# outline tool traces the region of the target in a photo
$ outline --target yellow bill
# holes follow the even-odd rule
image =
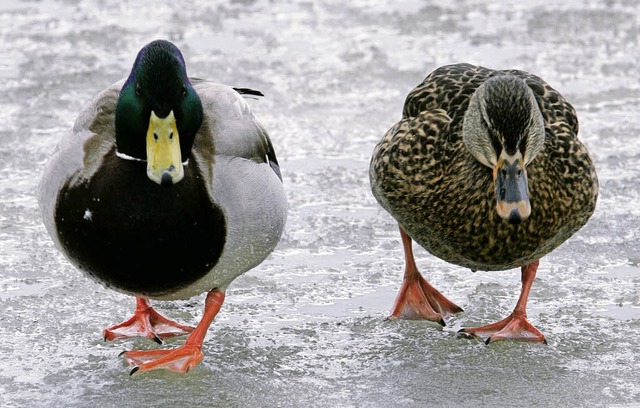
[[[150,117],[146,140],[147,154],[147,175],[153,181],[161,185],[171,185],[179,182],[184,177],[184,171],[182,163],[179,136],[173,111],[172,111],[164,118],[160,118],[152,111]]]

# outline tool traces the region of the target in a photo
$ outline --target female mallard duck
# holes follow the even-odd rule
[[[172,350],[130,351],[123,354],[135,372],[163,368],[184,373],[203,359],[201,348],[207,330],[222,304],[226,287],[238,276],[261,263],[273,250],[280,238],[286,221],[287,205],[278,163],[269,137],[240,94],[251,92],[188,77],[182,53],[169,41],[154,41],[144,47],[138,54],[129,77],[98,94],[81,112],[71,132],[63,139],[47,165],[39,189],[39,202],[47,230],[61,251],[84,273],[108,287],[138,297],[135,315],[127,321],[103,331],[106,340],[140,335],[159,341],[164,338],[190,333],[184,345]],[[158,314],[148,303],[148,299],[180,299],[194,296],[208,291],[203,319],[195,328],[175,323]]]
[[[370,178],[373,194],[379,202],[399,223],[406,259],[404,281],[392,312],[392,317],[423,318],[444,324],[443,316],[462,311],[428,283],[418,272],[412,253],[412,239],[434,255],[448,262],[476,270],[502,270],[522,267],[522,291],[513,314],[494,324],[460,331],[485,338],[487,342],[510,339],[544,342],[544,336],[526,320],[526,304],[540,259],[566,240],[582,227],[594,212],[598,193],[598,183],[594,166],[586,148],[577,138],[578,122],[574,108],[555,90],[537,76],[518,70],[497,71],[467,64],[443,66],[433,72],[407,96],[401,121],[391,128],[374,150],[370,168]]]

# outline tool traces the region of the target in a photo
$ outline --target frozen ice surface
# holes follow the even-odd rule
[[[436,1],[332,1],[203,0],[164,2],[144,1],[6,0],[0,4],[0,172],[0,317],[0,407],[243,406],[393,407],[400,406],[632,406],[640,404],[640,161],[639,8],[635,0],[493,2],[476,0]],[[54,248],[41,225],[33,193],[42,168],[57,139],[70,128],[81,106],[99,91],[127,74],[139,47],[156,38],[172,39],[184,52],[190,75],[261,90],[267,97],[250,102],[272,136],[282,167],[291,209],[287,228],[279,247],[265,263],[235,281],[204,345],[205,361],[187,376],[158,371],[130,378],[118,353],[124,349],[156,347],[155,343],[139,340],[103,343],[100,330],[131,315],[134,299],[107,290],[83,277]],[[444,263],[417,248],[417,262],[429,281],[466,310],[441,330],[420,321],[385,321],[401,282],[403,260],[399,236],[394,220],[378,207],[369,191],[367,171],[372,146],[399,117],[406,93],[437,66],[462,60],[495,68],[521,68],[538,74],[566,95],[578,110],[582,137],[595,159],[601,182],[601,196],[595,216],[584,229],[542,261],[529,303],[530,320],[547,336],[549,346],[505,342],[489,345],[455,336],[459,327],[496,321],[510,312],[519,293],[519,271],[475,273]],[[165,315],[193,325],[202,316],[203,296],[183,301],[154,303]]]

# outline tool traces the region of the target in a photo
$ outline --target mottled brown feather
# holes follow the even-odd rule
[[[578,123],[575,110],[558,92],[537,76],[518,70],[499,71],[466,64],[457,64],[438,68],[407,96],[402,119],[387,132],[374,150],[370,168],[370,179],[374,196],[416,242],[434,255],[449,262],[476,270],[504,270],[529,264],[550,252],[570,237],[583,226],[594,212],[598,193],[598,182],[594,166],[586,148],[577,137]],[[469,152],[463,142],[462,133],[463,118],[471,96],[477,87],[489,78],[506,73],[522,78],[534,92],[544,119],[546,136],[544,148],[527,167],[532,212],[530,217],[519,225],[512,225],[497,215],[492,170],[478,162]]]

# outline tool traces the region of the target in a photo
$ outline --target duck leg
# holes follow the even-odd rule
[[[103,330],[104,341],[111,341],[116,339],[134,337],[139,336],[148,338],[162,345],[162,340],[168,338],[187,334],[194,330],[194,327],[182,325],[172,321],[161,315],[151,307],[148,300],[138,297],[136,299],[136,308],[133,316],[129,319],[121,323]]]
[[[196,327],[189,335],[183,345],[173,349],[140,351],[134,350],[123,353],[124,357],[132,368],[129,374],[157,369],[166,369],[177,372],[185,373],[202,361],[204,356],[201,350],[203,342],[209,327],[222,306],[225,296],[224,292],[214,288],[206,297],[204,314],[200,322]]]
[[[462,309],[449,300],[423,278],[417,268],[412,249],[412,239],[400,226],[400,231],[402,239],[405,256],[405,270],[403,284],[397,296],[390,318],[423,319],[436,322],[445,327],[443,315],[455,314],[463,311]]]
[[[474,328],[464,328],[458,332],[465,333],[475,336],[486,338],[485,344],[496,341],[508,339],[521,341],[540,342],[547,344],[543,334],[527,321],[526,306],[531,287],[537,271],[539,260],[536,261],[521,268],[522,280],[522,288],[520,296],[513,312],[506,318],[496,323]]]

